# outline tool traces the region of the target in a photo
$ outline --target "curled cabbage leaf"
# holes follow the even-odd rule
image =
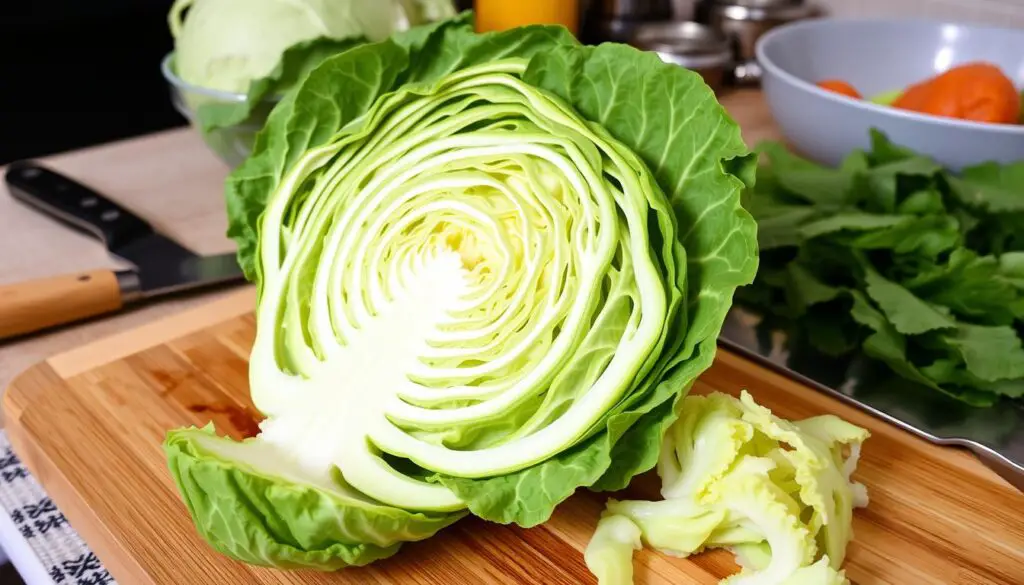
[[[626,537],[638,533],[642,542],[668,555],[686,557],[710,548],[732,549],[743,571],[723,580],[722,585],[850,585],[841,567],[852,532],[852,509],[868,505],[866,488],[852,480],[862,442],[868,438],[868,432],[830,414],[792,422],[777,417],[760,405],[744,389],[739,400],[723,393],[686,397],[681,404],[682,414],[666,435],[658,466],[663,501],[609,501],[585,555],[588,566],[602,585],[629,585],[632,581],[631,560],[634,542]]]

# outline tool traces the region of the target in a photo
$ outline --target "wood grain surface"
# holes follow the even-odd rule
[[[593,582],[583,563],[582,551],[591,535],[606,494],[580,493],[561,505],[547,524],[528,530],[467,519],[424,542],[406,546],[397,556],[366,568],[323,574],[308,571],[282,572],[239,564],[215,553],[198,536],[171,480],[160,445],[167,429],[213,421],[221,432],[239,439],[257,433],[255,410],[247,394],[247,355],[254,336],[253,295],[250,289],[195,310],[49,359],[17,378],[5,397],[7,429],[16,450],[72,523],[122,585],[136,585],[392,583],[396,584],[499,583],[564,584]],[[787,418],[832,412],[871,430],[856,478],[868,486],[871,505],[856,512],[846,569],[857,585],[1024,584],[1024,497],[963,451],[935,446],[721,349],[715,365],[697,383],[693,392],[750,390],[757,400]],[[726,552],[713,552],[684,561],[646,550],[636,555],[638,584],[711,584],[737,569]],[[657,479],[650,475],[638,478],[625,496],[651,497]]]
[[[18,336],[46,328],[116,311],[122,307],[121,293],[115,272],[107,269],[97,269],[59,276],[48,277],[0,286],[0,339]]]

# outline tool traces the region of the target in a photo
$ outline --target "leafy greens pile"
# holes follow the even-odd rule
[[[632,585],[632,552],[644,543],[673,556],[687,557],[710,548],[726,548],[734,552],[744,570],[723,580],[721,585],[850,585],[841,568],[852,533],[852,510],[867,505],[867,488],[852,480],[862,445],[870,433],[829,414],[791,422],[775,416],[744,391],[739,399],[717,392],[704,396],[687,396],[682,403],[681,416],[666,434],[657,468],[662,482],[662,501],[610,501],[584,554],[588,566],[598,578],[599,585]]]
[[[838,357],[862,348],[865,354],[886,364],[898,375],[976,406],[993,406],[1001,397],[1020,398],[1024,393],[1024,165],[982,164],[953,175],[931,160],[892,143],[882,134],[873,130],[871,151],[855,151],[837,168],[824,168],[795,156],[775,142],[759,145],[762,158],[755,187],[745,194],[744,204],[756,217],[762,262],[754,284],[737,292],[739,301],[783,322],[824,353]]]
[[[694,379],[712,363],[718,335],[736,288],[752,282],[757,265],[756,224],[739,202],[756,166],[736,127],[699,76],[624,45],[582,46],[562,27],[535,26],[479,35],[460,18],[359,46],[324,60],[274,109],[249,158],[226,181],[228,211],[242,266],[258,286],[257,334],[250,361],[251,397],[265,417],[258,436],[240,442],[216,436],[211,427],[173,430],[164,442],[170,468],[199,532],[217,551],[253,564],[328,569],[365,564],[393,554],[403,542],[425,539],[468,513],[493,521],[530,527],[548,520],[554,507],[580,487],[615,491],[656,464],[662,437]]]

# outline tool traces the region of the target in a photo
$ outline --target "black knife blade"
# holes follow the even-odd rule
[[[205,256],[199,255],[158,232],[147,222],[130,211],[85,185],[33,161],[18,161],[9,165],[4,178],[13,198],[101,241],[112,255],[132,265],[132,269],[114,272],[121,306],[136,301],[187,290],[242,281],[244,276],[233,253]],[[14,309],[0,307],[0,314],[8,323],[0,322],[0,336],[23,333],[26,326],[16,326],[9,324],[17,321],[26,323],[40,320],[26,317],[24,313],[44,311],[24,298],[27,288],[16,284],[21,287],[19,291],[7,290],[7,298],[16,298],[22,302]],[[71,280],[53,279],[49,286],[63,286],[70,281],[94,285],[97,280],[92,274]]]

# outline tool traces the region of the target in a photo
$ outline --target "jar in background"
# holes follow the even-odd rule
[[[474,0],[475,24],[477,32],[486,32],[504,30],[520,26],[535,24],[563,25],[575,35],[579,27],[579,0]]]

